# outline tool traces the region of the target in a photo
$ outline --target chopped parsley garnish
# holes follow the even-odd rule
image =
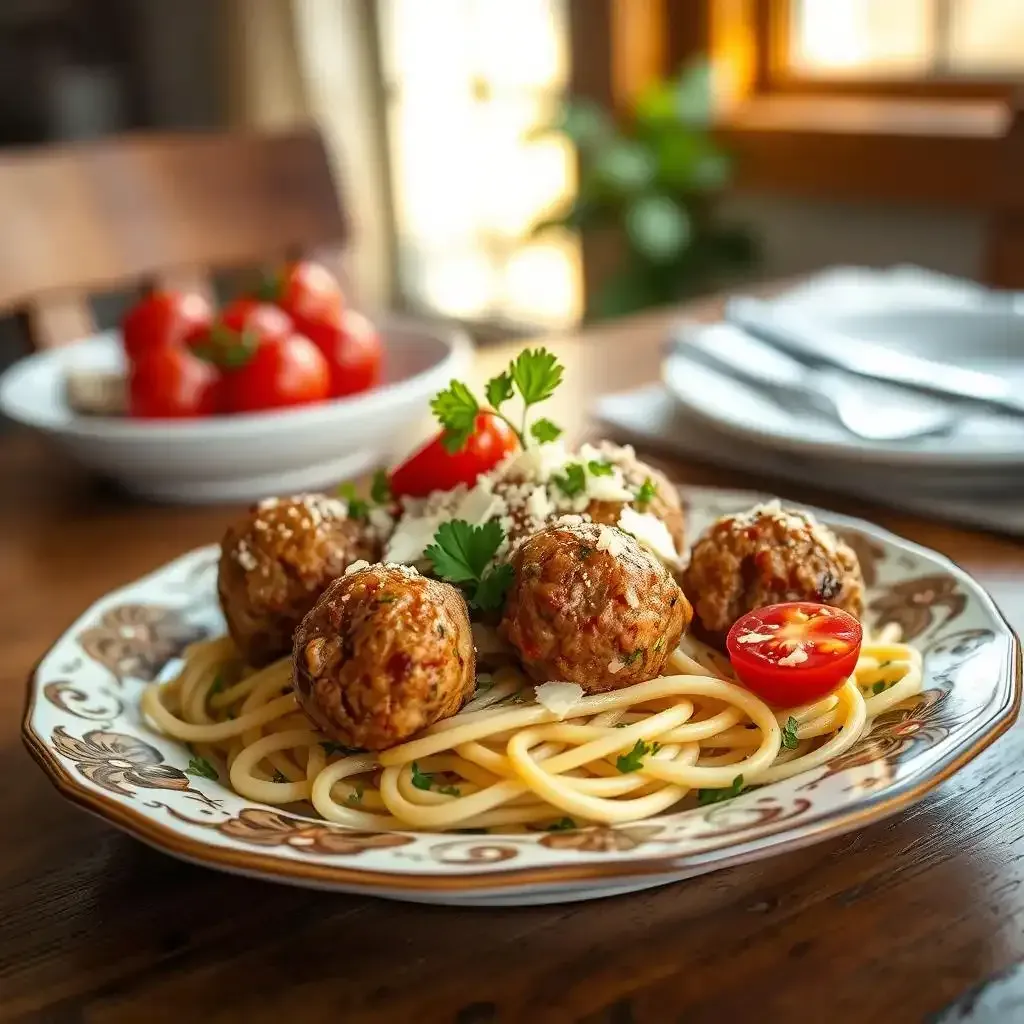
[[[195,756],[190,758],[186,773],[195,776],[217,781],[219,778],[217,771],[207,760],[201,757]]]
[[[462,520],[453,520],[441,524],[435,534],[433,543],[427,547],[424,553],[439,577],[462,587],[470,604],[480,610],[493,610],[501,607],[505,594],[514,581],[514,570],[507,564],[488,568],[504,539],[504,531],[495,519],[480,526],[473,526]]]
[[[623,665],[630,666],[643,657],[646,650],[641,648],[633,651],[625,655],[622,655],[620,659]]]
[[[276,783],[286,783],[290,780],[279,770],[275,770],[272,781]]]
[[[431,409],[443,428],[442,443],[447,451],[454,454],[462,449],[475,429],[476,419],[480,412],[490,412],[502,420],[514,431],[522,446],[526,448],[527,418],[530,407],[548,399],[561,382],[564,370],[554,355],[544,348],[523,350],[510,364],[507,370],[489,380],[485,386],[485,397],[491,409],[483,408],[464,382],[452,380],[448,389],[439,392],[431,402]],[[562,431],[549,420],[540,419],[529,430],[529,434],[540,443],[554,440]],[[514,397],[517,391],[523,403],[523,414],[520,424],[513,423],[501,410],[501,406]]]
[[[213,695],[221,692],[224,688],[224,683],[223,678],[220,674],[216,675],[213,683],[209,691],[209,695]]]
[[[547,418],[542,418],[533,423],[530,428],[530,433],[533,438],[540,443],[547,443],[555,440],[563,433],[562,429]]]
[[[799,740],[797,733],[798,727],[798,721],[792,716],[790,716],[782,730],[782,746],[788,749],[794,749],[798,746]]]
[[[637,493],[635,499],[635,503],[639,505],[645,505],[650,503],[657,495],[657,488],[652,479],[647,476]]]
[[[421,772],[417,762],[413,762],[411,768],[412,777],[411,780],[414,787],[421,790],[429,790],[432,788],[433,780],[432,774]]]
[[[438,786],[437,792],[446,795],[457,797],[461,795],[459,788],[452,785],[445,786]]]
[[[649,744],[640,738],[628,753],[617,757],[616,762],[616,768],[621,773],[628,773],[640,770],[643,766],[643,759],[646,755],[657,752],[660,748],[659,743]]]
[[[574,830],[578,827],[575,821],[570,817],[566,816],[546,826],[545,830],[551,832]]]
[[[353,807],[362,805],[364,793],[364,788],[362,784],[357,782],[353,787],[353,791],[346,797],[344,802],[348,805]]]
[[[716,803],[731,799],[739,795],[744,791],[742,775],[737,775],[729,788],[701,789],[697,793],[698,804],[702,806]]]
[[[573,497],[580,494],[585,490],[586,484],[585,474],[583,466],[578,463],[570,463],[565,466],[564,474],[556,474],[552,477],[559,489],[568,497]]]
[[[358,496],[354,484],[350,482],[344,482],[338,486],[337,493],[347,504],[349,517],[356,520],[365,520],[368,516],[370,506],[366,500]]]
[[[350,747],[335,741],[321,741],[320,745],[328,756],[335,754],[340,754],[344,756],[350,756],[359,753],[365,752],[360,748]]]
[[[587,465],[589,472],[594,476],[609,476],[613,474],[614,468],[610,463],[598,460],[590,460]]]
[[[876,695],[882,692],[887,688],[887,684],[884,680],[880,680],[873,684],[872,689],[872,693]]]
[[[389,604],[395,602],[397,599],[397,595],[389,593],[377,594],[374,600],[380,604]]]
[[[659,637],[652,648],[656,652],[660,651],[664,645],[664,637]]]
[[[371,497],[374,502],[379,505],[383,505],[387,504],[392,500],[392,496],[389,479],[386,473],[383,469],[378,469],[374,474],[371,485]]]
[[[580,545],[578,549],[578,556],[581,561],[584,561],[594,553],[595,548],[585,545]]]

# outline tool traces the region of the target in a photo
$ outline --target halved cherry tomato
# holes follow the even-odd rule
[[[460,484],[473,485],[479,475],[491,469],[518,446],[518,440],[510,427],[500,419],[489,413],[481,413],[476,418],[474,431],[463,448],[458,453],[449,453],[444,447],[441,440],[443,433],[438,435],[396,468],[390,476],[391,491],[394,496],[423,497],[436,490],[449,490]]]
[[[129,361],[133,362],[150,349],[187,344],[207,330],[214,316],[209,304],[201,295],[179,292],[155,291],[134,305],[125,316],[122,323],[122,335],[124,350]]]
[[[731,662],[742,684],[775,707],[791,707],[812,702],[828,695],[853,673],[858,659],[863,636],[861,624],[850,614],[840,609],[810,602],[795,602],[767,606],[748,613],[737,620],[729,631],[726,644]]]
[[[261,298],[276,304],[298,322],[303,333],[308,321],[315,320],[336,320],[343,310],[343,299],[340,287],[336,279],[326,267],[313,261],[300,261],[287,264],[261,291]]]
[[[380,383],[382,372],[383,350],[380,338],[372,323],[365,317],[352,310],[345,310],[339,316],[310,320],[298,319],[295,326],[316,344],[329,362],[331,373],[331,397],[340,397],[366,391]]]
[[[221,376],[217,368],[194,355],[188,348],[166,345],[145,351],[130,365],[128,382],[129,402],[129,415],[138,418],[193,418],[212,415],[220,411],[221,389]]]
[[[308,404],[322,401],[329,397],[330,373],[326,359],[313,343],[302,335],[293,333],[280,337],[262,340],[247,361],[225,373],[223,387],[226,410],[230,412],[243,413]]]

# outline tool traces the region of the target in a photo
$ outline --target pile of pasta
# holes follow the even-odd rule
[[[723,796],[817,768],[857,743],[876,716],[921,690],[921,655],[890,626],[865,639],[855,673],[832,695],[814,704],[778,711],[738,684],[726,658],[689,637],[671,657],[671,673],[616,691],[582,697],[566,709],[553,710],[536,701],[533,685],[511,664],[480,677],[476,694],[457,715],[433,725],[415,738],[377,754],[347,750],[313,727],[292,696],[290,660],[284,659],[256,672],[246,669],[229,637],[201,642],[189,648],[180,674],[169,683],[149,685],[142,698],[142,710],[157,730],[186,744],[242,797],[269,805],[310,804],[324,820],[364,830],[515,830],[637,821],[684,806],[694,790]]]

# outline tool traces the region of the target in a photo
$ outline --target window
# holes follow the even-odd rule
[[[794,0],[788,6],[788,32],[782,33],[787,72],[806,78],[903,79],[947,80],[968,78],[983,79],[1024,73],[1024,3],[1016,0],[807,0]]]
[[[531,226],[573,196],[575,167],[572,148],[558,137],[531,138],[532,131],[551,120],[568,80],[567,0],[386,0],[380,4],[380,39],[387,106],[387,124],[400,286],[407,302],[462,319],[560,327],[577,319],[583,303],[578,243],[571,237],[528,238]]]

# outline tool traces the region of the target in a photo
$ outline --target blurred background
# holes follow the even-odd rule
[[[458,0],[4,0],[0,5],[0,146],[67,143],[125,132],[281,128],[315,122],[325,137],[355,230],[350,273],[361,304],[424,311],[461,320],[480,341],[608,317],[759,277],[782,277],[838,263],[885,265],[908,262],[998,285],[1024,286],[1024,248],[1009,244],[1020,227],[994,183],[1013,162],[1012,97],[1024,67],[1024,5],[1015,0]],[[20,351],[12,326],[0,325],[0,366]],[[98,317],[109,322],[120,308],[114,298]]]

